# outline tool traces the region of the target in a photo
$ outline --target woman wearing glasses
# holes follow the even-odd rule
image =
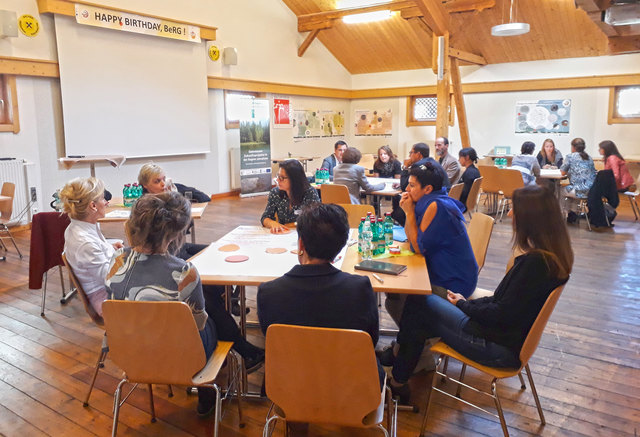
[[[289,231],[284,224],[295,222],[303,207],[320,201],[317,190],[310,186],[301,163],[293,158],[280,163],[277,178],[277,186],[271,190],[265,210],[261,217],[261,224],[265,227],[269,227],[272,233],[284,233]]]

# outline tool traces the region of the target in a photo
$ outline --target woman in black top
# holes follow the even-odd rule
[[[395,178],[399,179],[402,170],[400,161],[397,160],[394,155],[389,146],[383,146],[378,149],[378,157],[375,162],[373,171],[374,173],[374,177],[387,178]]]
[[[317,190],[310,186],[301,163],[293,158],[280,163],[277,178],[277,187],[273,188],[270,192],[265,210],[261,217],[261,224],[265,227],[269,227],[272,233],[285,233],[289,231],[284,225],[288,223],[296,222],[297,218],[303,207],[320,201]]]
[[[459,199],[465,206],[465,213],[466,211],[466,204],[468,196],[474,181],[481,176],[479,171],[474,165],[478,159],[476,151],[473,148],[469,147],[468,148],[464,148],[459,151],[459,162],[465,169],[458,183],[464,183],[463,191]]]
[[[498,286],[493,296],[467,301],[462,295],[448,291],[447,300],[435,295],[422,296],[414,295],[408,296],[400,325],[397,352],[381,359],[383,365],[393,364],[393,375],[392,388],[406,402],[409,396],[407,382],[419,359],[426,340],[430,338],[441,337],[446,344],[467,357],[484,365],[493,367],[516,368],[520,367],[519,352],[532,325],[553,289],[567,282],[573,263],[573,254],[568,234],[557,200],[551,191],[541,186],[527,186],[515,191],[513,195],[513,209],[509,214],[513,217],[514,237],[514,248],[522,252]]]

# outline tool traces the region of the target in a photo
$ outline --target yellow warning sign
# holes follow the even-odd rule
[[[220,51],[218,47],[214,45],[212,45],[209,47],[208,54],[211,60],[216,61],[219,59],[220,55]]]
[[[30,15],[23,15],[18,19],[18,24],[20,29],[23,34],[29,37],[33,37],[37,35],[39,31],[39,23],[36,18]]]

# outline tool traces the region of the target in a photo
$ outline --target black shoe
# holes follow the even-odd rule
[[[231,311],[234,316],[240,316],[241,312],[239,303],[237,299],[232,299],[231,306]],[[245,310],[245,314],[247,314],[250,312],[250,308],[246,307]]]
[[[260,349],[253,357],[244,359],[244,363],[247,374],[250,374],[256,371],[264,364],[265,358],[265,354],[264,350]]]
[[[411,396],[411,391],[408,382],[400,386],[396,386],[392,384],[389,384],[392,393],[392,397],[398,400],[398,404],[403,405],[409,405],[410,400]]]
[[[198,387],[198,396],[199,398],[197,408],[197,413],[200,418],[207,418],[211,416],[215,413],[216,401],[216,397],[215,392],[213,389],[206,387]]]
[[[387,367],[392,367],[394,363],[395,359],[393,352],[395,341],[392,341],[391,345],[387,346],[382,350],[376,350],[375,352],[378,359],[381,365]]]
[[[574,212],[569,210],[567,218],[567,223],[572,224],[576,223],[578,219],[578,215]]]

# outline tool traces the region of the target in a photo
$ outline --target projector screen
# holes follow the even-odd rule
[[[210,152],[209,115],[205,43],[195,43],[105,29],[77,24],[74,18],[55,14],[55,18],[63,112],[66,155],[89,155],[122,154],[129,158],[204,153]]]

